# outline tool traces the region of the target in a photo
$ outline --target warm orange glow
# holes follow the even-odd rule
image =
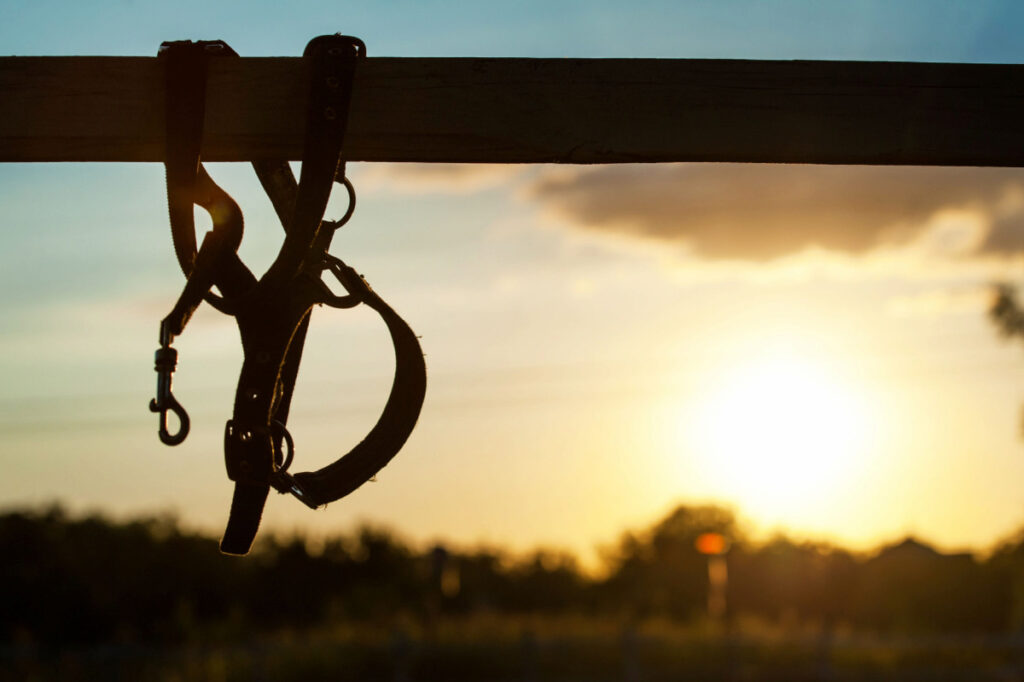
[[[721,533],[708,532],[698,536],[695,542],[695,547],[701,554],[710,555],[719,555],[724,553],[728,547],[725,537]]]

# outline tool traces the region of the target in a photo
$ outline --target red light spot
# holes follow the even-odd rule
[[[719,555],[724,553],[727,548],[727,542],[724,536],[718,533],[708,532],[698,536],[695,542],[695,546],[698,552],[707,555]]]

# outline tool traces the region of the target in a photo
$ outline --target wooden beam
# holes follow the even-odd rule
[[[698,161],[1024,166],[1024,65],[716,60],[582,59],[369,58],[358,69],[346,156],[357,161],[600,163]],[[0,58],[0,161],[160,161],[163,156],[163,90],[156,58],[68,57]],[[300,157],[306,71],[298,58],[243,58],[216,60],[211,71],[204,159],[218,161]]]

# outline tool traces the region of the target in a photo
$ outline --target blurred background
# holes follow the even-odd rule
[[[256,552],[241,561],[215,552],[231,496],[220,449],[241,357],[234,321],[203,308],[180,339],[175,394],[192,416],[192,434],[174,450],[160,445],[150,411],[157,329],[182,287],[168,232],[162,168],[156,164],[9,164],[0,166],[0,339],[0,679],[268,679],[1019,679],[1024,673],[1023,325],[1013,299],[1024,285],[1024,172],[1018,169],[773,166],[722,164],[535,166],[349,164],[360,204],[332,250],[359,270],[421,336],[430,374],[424,416],[405,449],[372,484],[314,514],[291,498],[271,497]],[[1024,11],[1014,2],[545,2],[429,2],[71,3],[0,1],[0,52],[6,55],[153,55],[162,40],[222,38],[245,56],[297,56],[312,36],[338,31],[362,37],[371,56],[661,57],[1022,63]],[[290,421],[299,469],[318,468],[361,440],[385,401],[393,368],[389,340],[372,312],[315,310]],[[272,261],[281,230],[248,165],[212,164],[209,172],[238,200],[247,218],[242,258],[259,272]]]

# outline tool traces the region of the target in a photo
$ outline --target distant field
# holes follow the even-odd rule
[[[183,680],[222,682],[249,680],[430,680],[615,681],[630,682],[672,680],[1017,680],[1024,676],[1024,635],[880,637],[864,635],[785,632],[779,629],[755,628],[730,637],[710,629],[653,623],[624,628],[612,622],[581,619],[512,619],[478,617],[440,622],[427,629],[399,625],[325,628],[305,632],[287,631],[241,643],[194,643],[173,647],[110,645],[79,649],[41,650],[7,644],[2,650],[0,680],[82,680],[115,679],[169,682]]]

